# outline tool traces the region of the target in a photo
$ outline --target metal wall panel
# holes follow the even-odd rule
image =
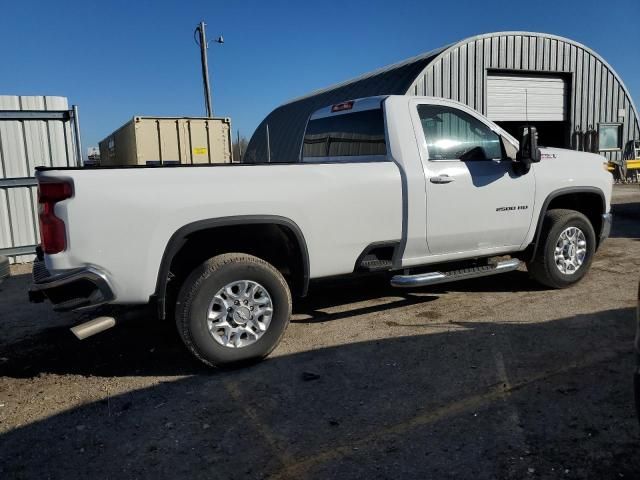
[[[499,45],[499,49],[498,68],[505,69],[507,68],[507,60],[508,56],[507,49],[507,36],[499,36],[498,39]]]
[[[484,97],[484,58],[483,60],[484,53],[483,42],[479,40],[475,42],[475,63],[474,68],[475,82],[474,109],[482,112],[484,109],[482,102]]]
[[[513,51],[514,58],[513,65],[513,69],[522,69],[522,50],[523,40],[521,35],[514,35],[514,53]]]
[[[76,165],[74,143],[70,120],[12,120],[0,119],[0,252],[24,247],[31,249],[39,242],[39,228],[37,218],[37,188],[32,184],[36,166],[56,166],[63,167]],[[67,99],[62,97],[44,96],[0,96],[0,111],[57,111],[69,109]],[[10,260],[20,262],[32,261],[34,255],[11,255]]]
[[[445,81],[451,83],[451,94],[450,98],[457,101],[459,98],[459,87],[458,82],[459,76],[459,48],[454,50],[451,55],[451,77]],[[434,96],[442,96],[442,91],[438,89],[434,89]]]
[[[504,68],[509,69],[514,69],[514,52],[515,36],[507,36],[506,39],[506,63]]]
[[[452,74],[451,67],[451,61],[449,57],[446,57],[441,60],[442,64],[442,76],[446,78],[450,78]],[[443,86],[442,94],[446,97],[451,97],[451,82],[445,82]]]
[[[468,99],[468,103],[475,108],[475,75],[476,71],[475,66],[475,41],[468,44],[467,54],[466,77],[466,94]]]

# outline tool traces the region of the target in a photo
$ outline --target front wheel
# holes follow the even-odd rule
[[[587,217],[577,211],[562,209],[549,210],[545,216],[539,244],[535,258],[527,264],[528,271],[535,280],[546,286],[554,288],[565,288],[574,284],[583,278],[589,269],[595,252],[596,240],[594,229]]]
[[[264,358],[278,345],[289,323],[292,302],[289,288],[281,273],[270,264],[254,256],[237,253],[230,253],[213,257],[196,268],[185,281],[180,291],[176,307],[176,322],[179,333],[186,346],[198,359],[210,366],[223,365]]]

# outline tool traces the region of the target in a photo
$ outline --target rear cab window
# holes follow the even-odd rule
[[[375,108],[370,108],[357,110],[358,101],[344,102],[322,110],[312,115],[307,125],[304,137],[301,154],[302,162],[347,162],[370,161],[385,161],[387,157],[387,147],[385,134],[384,115],[379,99]]]

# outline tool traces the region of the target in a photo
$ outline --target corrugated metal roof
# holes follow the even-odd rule
[[[267,161],[266,125],[269,126],[271,160],[275,162],[298,162],[301,141],[308,117],[316,109],[350,99],[379,95],[400,94],[433,96],[453,99],[462,102],[484,114],[487,110],[485,92],[487,71],[515,72],[519,71],[566,74],[571,76],[570,130],[596,128],[598,123],[620,121],[623,125],[623,141],[640,138],[637,110],[623,82],[610,65],[594,51],[575,41],[554,35],[530,32],[498,32],[474,36],[440,49],[435,50],[293,100],[277,108],[266,117],[256,130],[248,145],[245,161]],[[619,159],[621,152],[603,152],[609,159],[615,161]],[[618,117],[619,110],[625,110],[625,117]]]
[[[62,120],[0,120],[0,185],[9,183],[1,180],[16,179],[12,185],[0,186],[0,250],[34,245],[38,243],[39,235],[37,216],[37,187],[29,185],[29,179],[33,178],[36,166],[76,166],[73,144],[73,137],[70,122]],[[68,110],[67,98],[55,96],[0,96],[0,110],[35,111]],[[16,261],[31,261],[33,255],[19,255],[14,257]]]

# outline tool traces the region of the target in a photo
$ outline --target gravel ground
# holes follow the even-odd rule
[[[640,477],[639,431],[632,400],[634,309],[640,269],[640,198],[638,186],[615,186],[613,235],[596,255],[590,274],[578,286],[562,291],[546,291],[529,280],[525,271],[431,288],[398,291],[381,278],[316,285],[308,298],[295,303],[293,321],[281,345],[267,361],[237,370],[209,370],[199,365],[182,347],[170,325],[162,325],[143,314],[109,331],[79,343],[68,330],[78,317],[53,313],[48,304],[32,305],[26,301],[30,267],[14,266],[13,276],[0,287],[0,477],[5,478],[434,478],[577,478],[614,479]]]

